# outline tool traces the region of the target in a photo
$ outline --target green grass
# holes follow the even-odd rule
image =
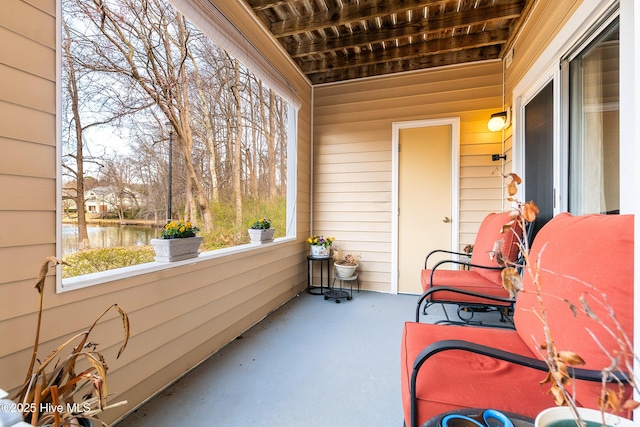
[[[215,226],[213,233],[198,233],[204,238],[200,251],[206,251],[246,244],[250,241],[247,230],[256,219],[265,217],[271,220],[272,227],[276,229],[275,237],[286,236],[286,198],[282,197],[271,203],[257,200],[244,200],[243,219],[241,227],[235,227],[235,212],[231,204],[215,204],[211,208]],[[64,256],[63,260],[69,264],[62,267],[63,278],[71,277],[145,263],[154,261],[154,251],[151,246],[100,248],[81,251]]]
[[[123,247],[92,249],[77,252],[63,257],[63,260],[70,265],[63,265],[62,270],[63,278],[72,277],[123,267],[145,263],[154,261],[154,249],[150,246],[137,246],[133,247]]]

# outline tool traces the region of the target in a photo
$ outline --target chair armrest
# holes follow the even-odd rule
[[[515,304],[515,298],[500,297],[481,293],[464,289],[446,286],[439,286],[437,287],[432,287],[423,293],[419,299],[417,303],[416,314],[416,322],[419,323],[420,309],[422,303],[430,296],[438,292],[451,292],[471,296],[473,296],[498,302],[508,303]]]
[[[418,372],[426,360],[432,356],[441,352],[451,350],[461,350],[486,356],[534,369],[547,372],[548,368],[547,364],[542,360],[525,356],[470,342],[461,340],[442,340],[431,344],[424,348],[414,361],[410,385],[411,407],[411,427],[417,427],[417,414],[416,383]],[[597,382],[602,382],[602,375],[601,371],[576,368],[571,368],[571,374],[572,378],[582,380]],[[629,382],[626,376],[622,373],[615,373],[616,378],[622,382],[627,383]],[[613,378],[610,382],[616,381]]]
[[[456,260],[444,260],[435,264],[431,270],[430,281],[430,286],[433,286],[433,275],[437,268],[442,265],[451,263],[459,265],[462,265],[474,268],[493,270],[501,270],[505,268],[501,266],[489,266],[477,264],[473,264],[469,262],[467,262]]]
[[[431,251],[426,257],[425,260],[424,268],[427,269],[428,261],[429,257],[434,254],[437,253],[445,253],[453,255],[465,256],[469,257],[467,256],[469,255],[463,252],[458,252],[440,249],[439,249]]]

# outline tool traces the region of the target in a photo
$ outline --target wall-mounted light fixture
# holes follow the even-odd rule
[[[490,119],[488,123],[488,127],[490,131],[496,132],[502,130],[506,128],[510,125],[511,119],[511,111],[509,107],[507,110],[492,114]]]
[[[499,154],[492,154],[492,161],[500,161],[498,160],[502,159],[506,161],[507,157],[506,154],[501,155]]]

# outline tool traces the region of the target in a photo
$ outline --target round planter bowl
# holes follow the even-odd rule
[[[334,265],[336,269],[336,273],[339,278],[348,278],[353,276],[358,267],[358,265],[352,266],[346,265],[342,265],[334,263]]]
[[[535,419],[535,427],[576,427],[576,422],[569,407],[552,407],[540,412]],[[598,410],[581,407],[577,408],[581,418],[585,421],[588,427],[597,427],[602,426],[603,414]],[[627,419],[608,413],[604,413],[604,419],[606,426],[613,427],[638,427],[632,420]]]
[[[311,255],[317,257],[328,257],[329,255],[330,248],[319,245],[311,245]]]

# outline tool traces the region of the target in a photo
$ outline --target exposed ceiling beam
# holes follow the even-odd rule
[[[492,59],[497,59],[500,52],[500,46],[489,46],[473,49],[463,50],[436,55],[431,55],[413,59],[406,61],[396,61],[343,69],[318,73],[309,75],[312,84],[321,84],[366,77],[383,75],[406,71],[416,70],[456,64],[487,60]]]
[[[248,4],[255,10],[263,10],[271,8],[298,1],[299,0],[247,0]]]
[[[358,54],[339,56],[335,58],[327,58],[317,61],[301,62],[300,67],[305,74],[311,74],[328,71],[394,61],[409,60],[431,55],[436,55],[464,49],[469,49],[502,44],[507,40],[509,33],[507,29],[500,29],[487,32],[481,32],[465,35],[431,40],[419,43],[397,47],[387,48],[383,50],[369,51]]]
[[[318,53],[322,53],[372,44],[385,42],[406,37],[421,37],[425,34],[447,31],[452,31],[456,29],[501,20],[517,18],[522,10],[522,1],[517,1],[507,5],[491,6],[469,11],[451,13],[431,18],[427,20],[401,26],[345,36],[338,38],[331,38],[320,40],[316,42],[308,42],[286,47],[291,56],[295,58]]]
[[[376,0],[371,2],[365,2],[342,7],[338,7],[324,11],[304,16],[289,19],[272,23],[270,28],[272,33],[277,37],[284,37],[310,31],[314,31],[348,24],[404,12],[411,9],[440,5],[443,0]]]
[[[241,0],[246,1],[313,84],[327,83],[394,73],[501,58],[516,39],[518,31],[523,27],[539,0]]]

